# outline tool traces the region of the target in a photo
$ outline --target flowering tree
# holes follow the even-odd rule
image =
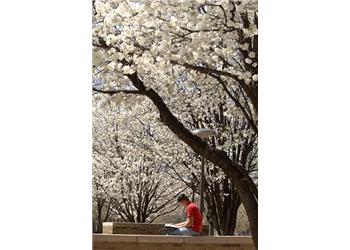
[[[211,146],[226,152],[231,160],[244,167],[249,175],[257,182],[257,136],[249,127],[246,121],[238,116],[228,117],[224,115],[226,109],[225,105],[221,104],[215,109],[208,112],[211,114],[208,118],[205,114],[197,114],[191,113],[191,122],[185,121],[191,128],[204,127],[212,127],[216,128],[216,134],[210,138],[209,142]],[[241,204],[240,198],[231,181],[223,172],[213,164],[210,163],[205,165],[205,186],[204,196],[207,206],[205,214],[219,235],[232,235],[235,230],[238,209]],[[185,158],[181,153],[181,158],[174,156],[175,160],[169,165],[174,174],[174,178],[181,180],[190,188],[199,194],[200,180],[200,159],[185,148],[186,154]]]
[[[93,216],[93,220],[94,226],[93,230],[97,233],[101,233],[102,232],[103,222],[108,221],[111,209],[111,205],[107,198],[105,196],[98,193],[99,185],[96,181],[94,177],[93,179],[93,214],[96,216]]]
[[[242,165],[235,162],[223,151],[210,146],[198,137],[193,135],[183,122],[189,111],[188,102],[198,103],[197,110],[203,110],[203,103],[208,102],[214,105],[220,103],[223,94],[229,99],[227,115],[238,113],[248,122],[251,129],[257,133],[258,101],[257,90],[258,85],[257,64],[258,60],[257,49],[258,40],[257,29],[257,1],[239,1],[179,0],[176,4],[172,1],[130,0],[101,0],[94,2],[93,37],[94,50],[93,59],[93,73],[96,80],[95,90],[112,96],[117,102],[123,99],[131,105],[137,105],[139,95],[146,97],[153,103],[158,110],[161,122],[194,151],[216,165],[229,177],[238,193],[247,213],[254,242],[257,248],[258,232],[257,193],[255,185]]]
[[[94,112],[93,131],[93,174],[94,198],[96,202],[97,209],[100,209],[99,205],[108,204],[108,209],[115,214],[121,221],[130,222],[152,222],[157,218],[173,211],[177,208],[176,203],[176,197],[187,188],[183,184],[167,177],[163,164],[143,149],[148,147],[147,143],[151,137],[156,136],[156,132],[151,130],[149,126],[145,126],[137,120],[138,114],[130,111],[110,110],[114,107],[110,103],[102,108],[97,106]]]
[[[103,183],[101,176],[100,177],[99,172],[94,166],[93,171],[93,181],[92,185],[93,189],[93,208],[95,216],[95,218],[93,218],[94,224],[94,232],[100,233],[102,232],[103,222],[107,221],[109,218],[111,210],[111,204],[108,198],[108,195],[105,194],[102,183]]]

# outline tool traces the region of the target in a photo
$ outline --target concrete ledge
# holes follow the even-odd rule
[[[196,245],[219,245],[223,247],[233,246],[236,247],[242,247],[242,249],[253,249],[253,239],[249,236],[194,236],[160,235],[141,235],[109,234],[93,234],[93,241],[95,246],[99,242],[113,242],[117,243],[121,242],[138,243],[164,244],[173,244]],[[242,246],[240,245],[245,245],[246,247]]]
[[[135,223],[115,222],[104,222],[103,225],[103,234],[127,234],[148,235],[164,235],[165,231],[164,224],[154,223]],[[202,235],[209,235],[209,225],[205,224],[204,223],[203,228]]]
[[[148,235],[142,235],[140,236],[136,235],[134,236],[130,236],[136,238],[136,242],[145,243],[183,243],[183,239],[180,237],[158,235],[160,236],[151,235],[147,236]]]
[[[126,235],[107,234],[93,234],[93,241],[96,242],[135,242],[135,243],[137,242],[137,238],[136,236]]]

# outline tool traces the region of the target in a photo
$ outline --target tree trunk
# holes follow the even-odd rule
[[[98,202],[97,205],[97,226],[96,224],[97,228],[97,233],[102,233],[102,223],[103,225],[102,218],[102,212],[103,202],[101,205],[101,202]]]
[[[226,217],[223,222],[224,222],[224,226],[223,235],[233,235],[236,227],[237,215],[238,209],[241,203],[241,201],[237,192],[233,191],[228,198],[224,198],[224,211],[229,211],[226,213]]]
[[[219,235],[233,235],[235,230],[236,225],[237,215],[238,209],[241,203],[241,201],[238,194],[229,183],[227,179],[223,184],[223,190],[221,190],[219,185],[216,186],[216,183],[211,185],[210,190],[207,189],[205,195],[206,201],[208,208],[207,215]],[[228,194],[223,196],[223,193]],[[208,183],[207,186],[211,184]]]
[[[226,218],[226,223],[223,231],[223,235],[234,235],[235,227],[236,229],[237,215],[239,204],[237,207],[236,203],[233,208],[229,211],[228,216],[227,220]]]

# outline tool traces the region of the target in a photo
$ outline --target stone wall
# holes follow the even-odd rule
[[[164,228],[164,224],[160,224],[138,223],[126,223],[108,222],[104,222],[103,225],[103,234],[129,234],[150,235],[164,235],[165,233]],[[209,235],[209,226],[207,225],[203,225],[203,228],[202,235]]]
[[[255,250],[251,237],[233,236],[198,236],[194,237],[188,236],[145,235],[139,235],[97,234],[93,234],[93,250]]]

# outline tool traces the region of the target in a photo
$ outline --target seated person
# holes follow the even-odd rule
[[[180,223],[174,225],[179,228],[173,231],[168,233],[168,235],[182,235],[199,236],[202,230],[202,215],[197,205],[189,200],[189,199],[185,194],[181,194],[178,198],[177,200],[186,210],[187,221]]]

